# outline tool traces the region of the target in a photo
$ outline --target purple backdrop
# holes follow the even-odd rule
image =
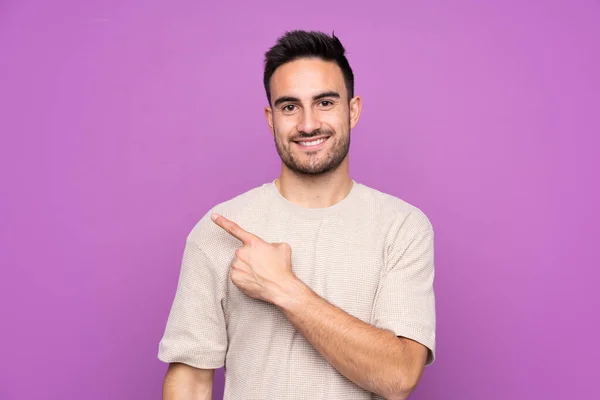
[[[158,399],[166,366],[155,357],[176,286],[185,236],[209,207],[276,177],[280,163],[263,117],[262,54],[287,28],[334,30],[345,43],[357,78],[356,90],[364,99],[363,117],[353,135],[351,171],[356,180],[413,202],[429,215],[436,230],[438,359],[426,372],[413,399],[588,399],[597,392],[599,273],[595,247],[600,236],[598,173],[600,66],[600,4],[595,1],[400,1],[351,3],[338,1],[269,2],[135,1],[0,1],[0,247],[0,399]],[[222,371],[218,373],[215,398],[222,397]]]

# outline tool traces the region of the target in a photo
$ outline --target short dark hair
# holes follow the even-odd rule
[[[354,75],[345,54],[345,49],[339,39],[333,34],[330,36],[322,32],[314,31],[293,30],[285,33],[283,36],[279,37],[276,44],[265,53],[264,68],[264,85],[269,103],[271,105],[270,80],[276,69],[286,63],[302,58],[317,58],[326,61],[333,61],[339,66],[343,74],[349,101],[354,95]]]

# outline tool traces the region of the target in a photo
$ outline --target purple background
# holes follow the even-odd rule
[[[436,287],[438,318],[438,359],[426,372],[413,399],[587,399],[596,392],[600,353],[598,343],[598,248],[600,195],[598,190],[600,4],[596,1],[477,1],[299,2],[106,1],[0,1],[0,269],[0,399],[158,399],[166,366],[155,358],[176,285],[185,236],[210,206],[277,177],[280,163],[263,115],[262,55],[280,33],[293,28],[334,30],[346,45],[364,103],[362,118],[353,134],[351,169],[354,179],[409,201],[427,212],[436,230]],[[214,398],[221,398],[223,371],[219,371]]]

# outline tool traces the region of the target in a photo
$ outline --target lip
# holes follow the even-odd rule
[[[304,138],[292,141],[300,148],[307,151],[314,151],[318,150],[323,147],[324,147],[330,137],[331,136],[316,136],[318,137]],[[299,143],[300,141],[304,141],[308,142],[317,140],[321,140],[319,139],[327,139],[321,143],[317,145],[311,146],[305,146]]]

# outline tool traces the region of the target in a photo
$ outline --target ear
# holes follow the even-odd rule
[[[274,134],[273,123],[273,114],[272,110],[270,106],[266,106],[264,110],[266,120],[272,133],[273,134]]]
[[[357,124],[360,117],[362,106],[362,100],[360,96],[356,96],[351,99],[349,106],[350,116],[350,121],[351,129],[353,129],[356,125]]]

